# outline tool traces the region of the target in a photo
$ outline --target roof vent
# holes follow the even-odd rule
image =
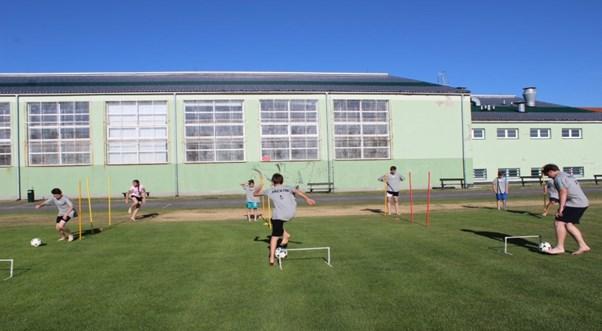
[[[526,102],[521,101],[519,102],[514,102],[514,104],[518,106],[518,110],[517,111],[521,113],[525,113],[526,111],[526,110],[525,106]]]
[[[523,97],[528,107],[535,107],[536,103],[536,87],[526,87],[524,88],[523,89]]]

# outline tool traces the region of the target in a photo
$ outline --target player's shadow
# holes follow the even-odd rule
[[[257,242],[261,242],[269,244],[272,236],[268,235],[266,237],[262,239],[258,236],[255,236],[253,241]],[[289,240],[289,243],[299,244],[303,244],[303,242],[299,241]]]
[[[99,234],[104,231],[103,230],[102,228],[94,228],[90,229],[87,229],[82,231],[82,237],[90,236]],[[74,240],[78,240],[79,238],[79,234],[78,232],[74,232],[73,234],[74,236]]]
[[[153,218],[159,216],[159,213],[153,212],[155,213],[150,213],[141,215],[136,218],[137,222],[139,220],[149,219],[147,218]]]
[[[510,213],[521,214],[527,215],[533,217],[540,219],[543,217],[541,214],[528,211],[522,210],[515,210],[507,209],[509,210],[505,210]]]
[[[366,211],[377,214],[384,214],[384,211],[382,209],[372,208],[364,208],[366,209],[361,209],[361,211]]]
[[[511,235],[503,233],[498,232],[486,231],[479,231],[468,229],[461,229],[461,231],[475,234],[476,235],[483,236],[499,242],[504,242],[505,237],[510,237]],[[508,241],[508,242],[514,245],[523,247],[528,249],[534,252],[539,252],[538,246],[539,244],[529,240],[522,238],[515,238]]]
[[[476,209],[496,210],[498,209],[495,207],[480,206],[466,205],[462,205],[463,208]]]

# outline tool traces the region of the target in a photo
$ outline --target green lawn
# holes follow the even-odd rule
[[[5,226],[0,222],[0,258],[11,257],[16,259],[15,278],[0,282],[0,330],[485,330],[600,330],[602,326],[602,239],[601,208],[589,208],[581,228],[594,251],[582,256],[545,256],[519,244],[511,246],[512,256],[503,255],[503,243],[494,238],[505,235],[543,234],[545,240],[553,242],[552,218],[540,219],[526,214],[480,209],[433,213],[431,228],[377,215],[326,219],[300,217],[286,226],[295,241],[288,248],[331,245],[334,268],[330,268],[321,259],[322,253],[290,252],[283,271],[268,266],[265,238],[267,231],[264,225],[233,222],[160,223],[153,219],[135,224],[122,224],[74,243],[56,242],[51,213],[35,214],[39,218],[47,218],[49,222],[43,225]],[[42,237],[48,244],[38,248],[29,247],[29,239]],[[0,271],[7,274],[6,264],[1,264]],[[424,224],[424,215],[417,215],[417,220]],[[574,241],[569,241],[569,249],[575,249]]]

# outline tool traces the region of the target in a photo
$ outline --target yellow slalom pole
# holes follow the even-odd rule
[[[110,227],[112,224],[112,217],[111,198],[111,178],[109,175],[108,180],[108,190],[107,194],[108,206],[108,223]]]
[[[86,185],[87,195],[88,205],[89,221],[91,228],[92,232],[94,228],[93,220],[93,216],[91,203],[90,186],[89,181],[89,177],[87,177],[86,180]]]
[[[78,227],[79,235],[78,239],[81,240],[83,239],[82,230],[82,220],[83,216],[82,203],[82,197],[81,180],[78,180],[78,211],[80,214],[78,217]]]
[[[384,213],[385,215],[389,214],[389,207],[387,193],[387,184],[388,186],[387,178],[387,174],[385,174],[383,178],[384,188]]]

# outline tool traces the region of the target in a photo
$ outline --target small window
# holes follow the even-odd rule
[[[530,138],[533,139],[550,139],[551,137],[551,129],[549,128],[531,128],[530,131]]]
[[[575,177],[580,178],[584,177],[584,167],[574,166],[570,167],[563,167],[563,171]]]
[[[531,176],[535,176],[540,177],[542,176],[542,168],[540,167],[535,167],[531,168]]]
[[[562,138],[571,139],[578,139],[582,138],[582,129],[578,128],[563,128],[562,131]]]
[[[518,168],[500,168],[497,170],[501,172],[508,178],[516,178],[520,177],[520,169]]]
[[[485,129],[483,128],[473,128],[472,131],[472,139],[477,140],[484,140],[485,138]]]
[[[518,129],[516,128],[498,128],[497,131],[497,138],[500,139],[518,139]]]
[[[474,169],[473,172],[474,177],[473,175],[475,181],[486,181],[487,179],[487,169]]]
[[[0,166],[11,166],[11,127],[10,108],[8,103],[0,103]]]

